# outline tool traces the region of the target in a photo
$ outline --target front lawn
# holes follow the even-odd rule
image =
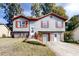
[[[46,46],[37,45],[28,43],[20,42],[16,42],[14,45],[14,49],[15,55],[21,55],[34,56],[32,55],[39,56],[51,56],[56,55]]]
[[[33,55],[38,56],[54,56],[55,54],[46,46],[33,44],[24,42],[22,41],[25,39],[21,38],[0,38],[0,56],[35,56]]]

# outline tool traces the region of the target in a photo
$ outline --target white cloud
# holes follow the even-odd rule
[[[79,4],[77,3],[71,3],[64,7],[65,11],[66,9],[66,13],[69,17],[70,18],[75,15],[78,15],[79,13]]]
[[[79,3],[59,3],[56,5],[60,6],[64,7],[64,9],[66,10],[66,14],[69,16],[69,20],[72,16],[77,15],[79,14]]]

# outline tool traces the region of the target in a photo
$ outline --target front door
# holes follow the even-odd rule
[[[54,36],[54,42],[56,42],[60,41],[60,33],[55,33]]]
[[[51,37],[50,35],[51,39],[51,42],[57,42],[59,40],[58,37],[58,33],[51,33]]]
[[[54,42],[57,42],[57,33],[55,33],[54,36]]]
[[[35,27],[34,26],[30,26],[30,37],[33,38],[35,33]]]
[[[48,34],[43,34],[43,43],[47,43],[48,39]]]

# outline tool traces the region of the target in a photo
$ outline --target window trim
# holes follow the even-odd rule
[[[49,21],[45,21],[47,24],[47,26],[45,27],[44,26],[43,22],[45,22],[43,21],[41,21],[41,28],[48,28],[49,28]]]
[[[61,27],[58,26],[58,21],[55,22],[56,28],[63,28],[63,21],[61,21],[62,23]]]
[[[18,22],[19,22],[21,21],[16,21],[16,25],[15,23],[16,27],[16,28],[20,28],[20,26],[18,26]]]
[[[20,26],[22,23],[22,21],[17,21],[19,20],[15,21],[16,23],[15,24],[16,28],[27,28],[28,26],[28,21],[23,21],[25,22],[25,26]],[[18,27],[18,22],[20,22],[20,25]]]

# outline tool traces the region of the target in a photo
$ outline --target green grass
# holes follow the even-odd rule
[[[14,51],[15,53],[16,51],[16,55],[21,55],[34,56],[34,55],[37,56],[54,56],[55,55],[54,52],[53,52],[46,46],[44,46],[32,44],[21,42],[17,42],[19,43],[15,43],[14,48],[15,46]]]
[[[34,45],[38,45],[45,46],[45,44],[35,41],[26,41],[26,42]]]

